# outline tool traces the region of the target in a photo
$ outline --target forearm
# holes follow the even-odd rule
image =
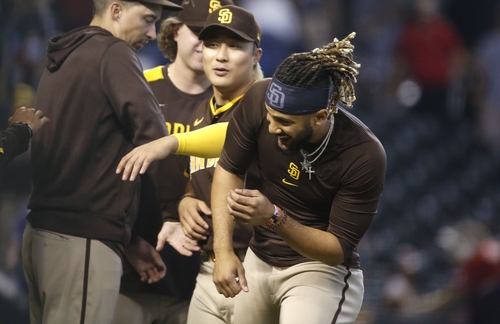
[[[0,163],[3,165],[9,163],[13,158],[27,150],[29,146],[30,137],[30,133],[27,127],[22,125],[12,125],[7,128],[7,130],[0,132]]]
[[[282,224],[276,228],[276,232],[289,246],[302,255],[310,259],[319,261],[332,266],[335,266],[342,263],[344,259],[343,251],[339,240],[331,233],[303,225],[288,216]]]
[[[219,166],[217,166],[214,175],[212,187],[211,201],[214,241],[214,254],[232,252],[233,247],[232,242],[232,236],[234,228],[234,222],[228,210],[226,197],[229,191],[234,189],[243,187],[243,181],[241,177],[231,173]]]
[[[178,147],[174,154],[194,156],[205,158],[215,158],[220,156],[225,139],[228,122],[218,123],[190,132],[173,134],[172,136],[178,139]]]

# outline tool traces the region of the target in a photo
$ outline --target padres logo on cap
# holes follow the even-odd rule
[[[219,8],[220,6],[221,8],[221,2],[218,0],[211,0],[209,4],[209,8],[208,12],[211,13],[215,10]]]
[[[221,24],[230,24],[232,21],[232,17],[233,15],[230,9],[225,8],[219,11],[219,16],[218,20],[219,20]]]
[[[285,95],[282,91],[282,87],[278,86],[277,84],[273,82],[270,86],[267,92],[267,98],[269,102],[277,108],[282,108],[284,107]]]

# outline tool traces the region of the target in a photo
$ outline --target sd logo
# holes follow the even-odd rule
[[[219,16],[218,20],[219,20],[221,24],[230,24],[232,21],[232,12],[228,9],[226,8],[219,11]]]
[[[271,104],[278,108],[282,108],[284,107],[285,95],[282,91],[281,92],[282,88],[273,82],[270,86],[269,90],[267,92],[267,98]]]

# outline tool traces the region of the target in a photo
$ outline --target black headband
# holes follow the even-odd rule
[[[276,79],[273,74],[272,80],[267,89],[265,99],[266,104],[272,109],[285,114],[294,115],[304,115],[313,113],[322,109],[326,109],[329,103],[332,89],[330,85],[325,85],[313,88],[303,88],[287,85]]]

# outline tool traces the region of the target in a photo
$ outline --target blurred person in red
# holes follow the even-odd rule
[[[458,303],[465,305],[462,322],[473,324],[495,324],[500,323],[500,313],[497,308],[500,303],[500,241],[492,235],[491,230],[482,222],[471,219],[464,219],[451,226],[444,227],[438,232],[437,243],[451,259],[457,272],[448,285],[428,295],[435,295],[434,306],[441,308]]]
[[[413,79],[421,89],[421,96],[415,107],[418,113],[430,113],[435,114],[443,118],[447,118],[447,96],[452,83],[461,78],[464,72],[466,52],[460,36],[451,22],[440,14],[438,0],[414,0],[412,16],[404,25],[396,46],[395,77],[396,84],[405,79]]]
[[[500,314],[498,307],[500,304],[500,242],[494,238],[486,238],[479,243],[471,257],[464,261],[460,268],[460,285],[463,291],[464,297],[469,307],[471,324],[489,324],[500,323]]]

